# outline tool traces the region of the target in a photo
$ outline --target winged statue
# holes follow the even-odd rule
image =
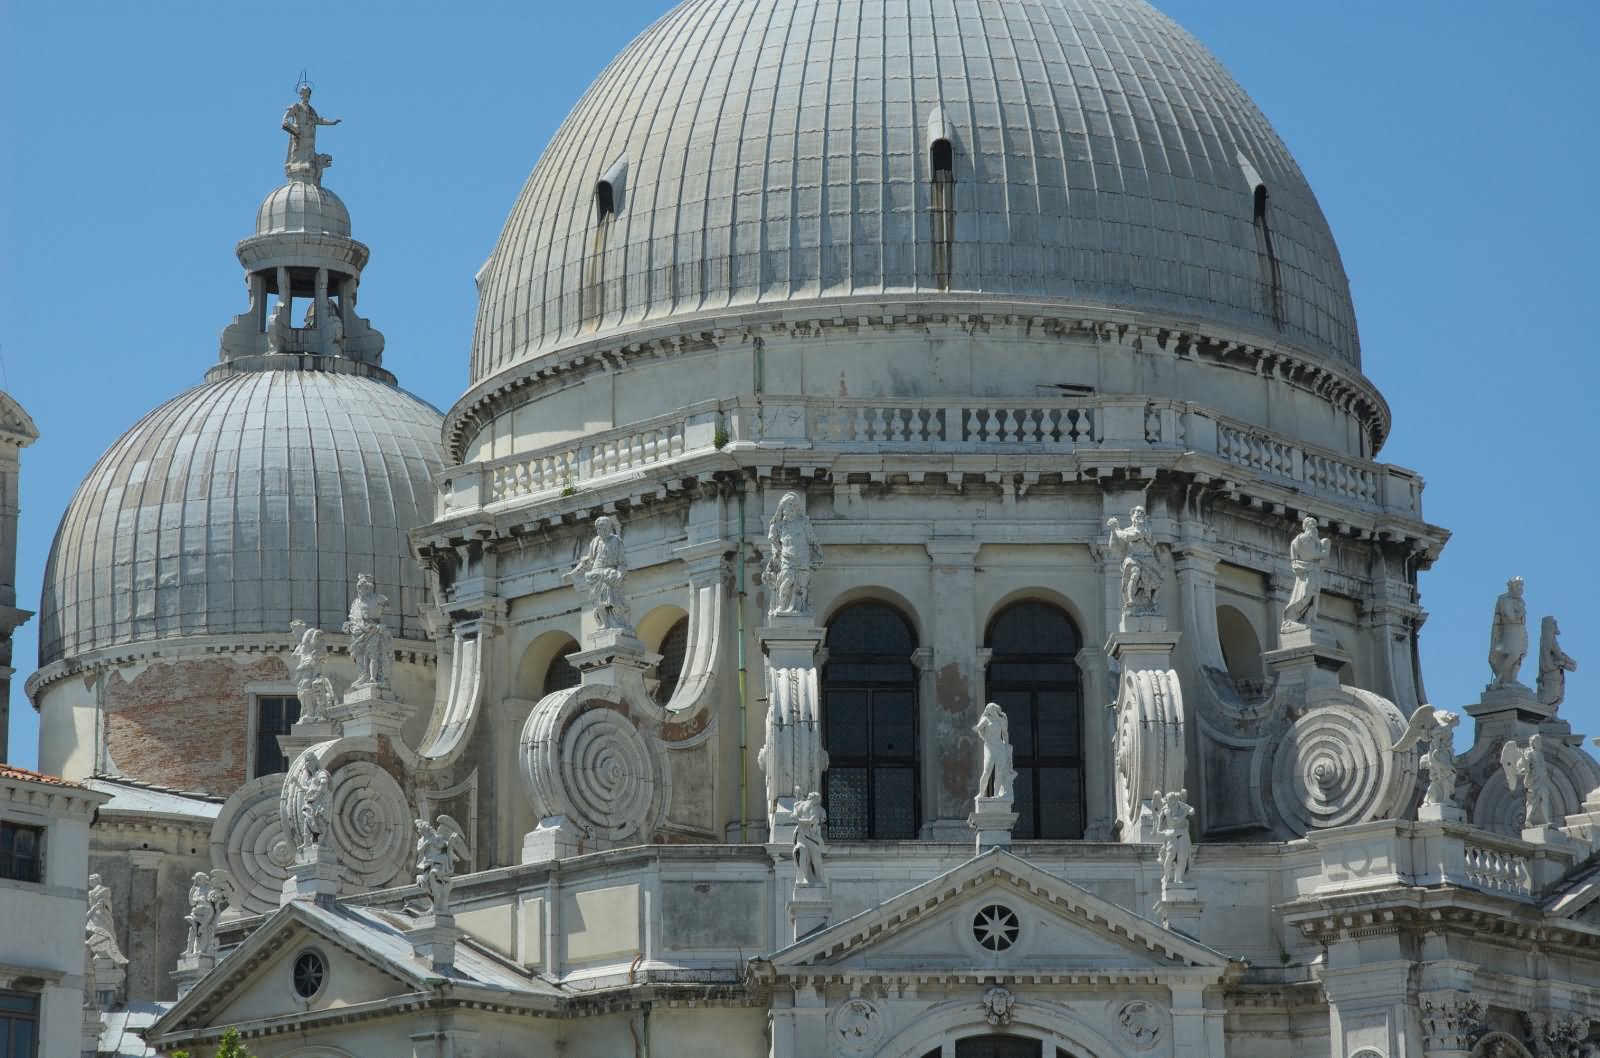
[[[1390,749],[1394,753],[1409,752],[1421,743],[1427,743],[1421,763],[1428,774],[1428,786],[1422,803],[1426,805],[1453,806],[1457,774],[1453,745],[1454,731],[1460,719],[1458,714],[1423,703],[1412,713],[1406,730]]]

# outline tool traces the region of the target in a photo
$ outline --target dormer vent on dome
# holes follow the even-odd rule
[[[269,194],[258,209],[255,235],[240,242],[235,251],[248,276],[250,307],[234,319],[221,336],[220,364],[207,375],[213,380],[246,371],[298,368],[362,375],[393,383],[393,377],[381,368],[384,336],[355,312],[360,276],[369,255],[368,247],[351,237],[350,214],[337,194],[321,186],[322,173],[332,165],[332,155],[317,152],[316,129],[339,124],[341,119],[324,119],[311,104],[311,85],[299,85],[299,101],[286,109],[281,127],[290,136],[284,167],[287,182]]]

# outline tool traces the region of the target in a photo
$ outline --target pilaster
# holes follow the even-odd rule
[[[159,872],[166,853],[153,849],[138,849],[125,852],[131,868],[130,874],[127,951],[158,952],[162,921],[162,890]],[[125,975],[126,989],[118,998],[128,1002],[157,1000],[163,994],[156,958],[133,958],[124,969],[104,960],[96,963],[97,987],[103,993],[118,987]]]
[[[926,616],[936,667],[932,696],[920,699],[922,723],[924,835],[934,838],[968,834],[966,820],[970,783],[958,780],[975,773],[977,758],[970,733],[979,716],[984,692],[983,677],[973,653],[973,644],[980,639],[975,610],[977,540],[969,536],[937,536],[924,543],[931,560],[932,608]]]

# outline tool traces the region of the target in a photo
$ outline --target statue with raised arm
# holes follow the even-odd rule
[[[1009,742],[1009,729],[1006,715],[999,705],[991,702],[986,705],[974,730],[979,735],[983,748],[982,769],[976,797],[993,798],[1008,801],[1012,800],[1015,774],[1012,748]]]
[[[1529,645],[1526,623],[1526,606],[1523,596],[1525,587],[1523,577],[1513,577],[1507,583],[1507,590],[1497,598],[1492,625],[1488,660],[1493,676],[1491,687],[1521,687],[1518,675]]]
[[[332,684],[324,671],[327,652],[321,629],[309,626],[302,620],[291,621],[291,631],[297,642],[293,652],[297,693],[301,706],[299,721],[304,722],[324,722],[327,718],[326,710],[334,704],[334,694]]]
[[[822,828],[826,820],[826,812],[821,803],[820,793],[814,791],[804,796],[796,786],[793,816],[795,825],[793,853],[797,874],[797,885],[824,885],[826,881],[823,869],[823,859],[826,848]]]
[[[801,506],[801,499],[797,493],[789,492],[780,499],[777,510],[769,524],[768,533],[769,549],[762,577],[770,593],[768,616],[810,613],[809,586],[813,572],[823,564],[823,553],[809,518]]]
[[[331,795],[331,775],[322,765],[314,751],[308,749],[293,761],[285,778],[280,796],[280,822],[286,833],[290,835],[296,848],[306,853],[314,850],[328,830]]]
[[[1543,735],[1535,734],[1530,736],[1525,747],[1509,739],[1502,747],[1500,759],[1510,789],[1514,794],[1521,785],[1525,793],[1525,828],[1546,827],[1552,825],[1554,792],[1548,763],[1544,758]]]
[[[116,937],[109,886],[103,885],[100,874],[89,875],[88,882],[86,928],[86,943],[96,959],[107,959],[117,966],[126,965],[128,960],[122,953]]]
[[[298,87],[299,101],[286,109],[281,126],[290,136],[285,164],[285,174],[292,180],[298,180],[320,185],[322,171],[332,165],[332,155],[316,153],[316,131],[319,126],[331,126],[339,124],[342,119],[324,119],[311,104],[312,86],[303,81]]]
[[[434,824],[429,824],[425,818],[414,821],[418,836],[416,844],[416,882],[430,900],[431,910],[437,916],[448,915],[455,874],[455,861],[469,857],[469,851],[458,823],[450,815],[440,814]]]
[[[1113,553],[1121,556],[1121,605],[1123,614],[1159,614],[1158,595],[1162,580],[1162,573],[1156,561],[1155,545],[1144,507],[1135,505],[1131,510],[1127,527],[1122,527],[1116,517],[1108,518],[1105,524],[1110,534],[1108,544]]]
[[[618,630],[629,634],[633,632],[629,608],[624,589],[624,582],[627,571],[626,557],[616,520],[610,516],[601,516],[595,519],[595,533],[584,555],[565,576],[574,579],[581,593],[587,596],[598,628]]]
[[[351,686],[351,690],[372,687],[388,688],[392,657],[392,636],[382,622],[389,599],[376,591],[373,577],[369,573],[358,574],[355,594],[342,630],[351,636],[350,653],[356,667],[356,678]]]
[[[1320,594],[1322,590],[1325,563],[1331,555],[1330,539],[1318,537],[1318,520],[1308,515],[1302,519],[1302,531],[1293,538],[1290,547],[1291,570],[1294,578],[1290,596],[1284,608],[1280,631],[1288,632],[1313,627],[1317,619]]]
[[[1422,756],[1421,765],[1428,775],[1428,783],[1422,804],[1454,807],[1454,795],[1457,779],[1457,770],[1453,745],[1454,731],[1459,722],[1458,714],[1423,704],[1414,711],[1409,720],[1407,729],[1391,748],[1391,752],[1401,753],[1408,752],[1420,743],[1426,743],[1427,747]]]
[[[1193,858],[1193,843],[1190,831],[1190,820],[1193,810],[1186,802],[1187,790],[1165,793],[1157,790],[1152,793],[1152,804],[1157,809],[1155,832],[1162,842],[1160,858],[1162,869],[1162,888],[1186,885]]]
[[[228,901],[223,889],[217,885],[209,875],[203,872],[193,874],[189,897],[190,912],[184,918],[188,925],[188,937],[184,955],[191,957],[204,956],[215,957],[218,949],[216,930],[218,917]]]
[[[1537,695],[1541,703],[1552,707],[1558,706],[1565,700],[1565,673],[1577,671],[1578,662],[1563,651],[1558,640],[1560,629],[1554,616],[1545,616],[1542,620],[1538,662]]]

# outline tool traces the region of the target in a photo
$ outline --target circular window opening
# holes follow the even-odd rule
[[[326,974],[326,967],[323,959],[317,952],[307,951],[298,956],[293,964],[292,977],[294,991],[302,998],[309,999],[315,996],[322,988]]]
[[[1010,909],[998,904],[987,906],[978,911],[973,920],[973,930],[976,940],[983,948],[993,951],[1005,951],[1014,945],[1020,932],[1020,923],[1017,915]]]

